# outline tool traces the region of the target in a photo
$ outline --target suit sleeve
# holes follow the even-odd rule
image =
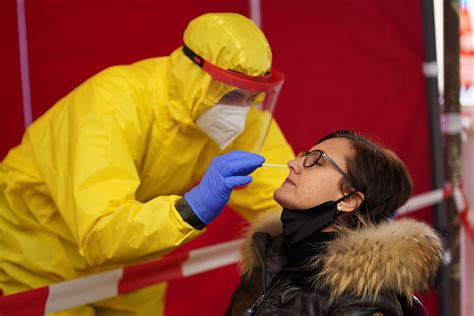
[[[125,68],[114,67],[99,74],[87,81],[61,100],[41,119],[29,131],[29,137],[40,144],[35,158],[41,167],[43,177],[51,193],[55,205],[78,244],[80,253],[90,265],[123,264],[150,256],[160,256],[203,233],[183,220],[174,206],[181,196],[159,196],[144,202],[136,200],[136,192],[141,183],[138,170],[145,151],[148,129],[146,118],[140,111],[145,111],[149,106],[145,91],[142,91],[141,78],[127,73]],[[42,156],[49,149],[49,153]]]

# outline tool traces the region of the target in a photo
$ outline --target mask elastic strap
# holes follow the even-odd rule
[[[336,201],[335,200],[336,205],[340,202],[352,195],[353,195],[359,191],[353,191],[345,195]],[[335,220],[341,216],[342,215],[348,213],[341,211],[336,211],[335,217],[334,218]]]
[[[351,192],[337,200],[336,202],[335,200],[336,204],[342,201],[352,195],[353,195],[359,191],[353,191]]]

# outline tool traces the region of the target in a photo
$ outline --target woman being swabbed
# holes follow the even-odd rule
[[[280,216],[270,215],[259,218],[250,229],[244,245],[242,266],[243,272],[241,283],[232,296],[226,315],[426,315],[425,309],[413,295],[414,291],[426,291],[436,275],[442,256],[442,244],[436,232],[426,224],[407,218],[392,221],[395,211],[407,201],[412,191],[411,179],[404,164],[392,151],[382,148],[362,136],[350,131],[337,131],[323,138],[313,147],[288,163],[290,174],[286,180],[274,194],[274,198],[284,208]]]

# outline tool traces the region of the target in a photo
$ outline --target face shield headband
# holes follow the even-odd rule
[[[265,98],[263,102],[263,108],[272,112],[277,100],[281,88],[285,78],[283,73],[272,67],[271,71],[269,74],[262,76],[252,76],[221,68],[208,62],[203,58],[195,53],[187,46],[183,44],[183,52],[188,58],[205,71],[210,74],[212,79],[240,89],[265,93]]]

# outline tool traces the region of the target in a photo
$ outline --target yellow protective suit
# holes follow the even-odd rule
[[[211,80],[210,76],[190,61],[179,48],[168,57],[146,59],[131,65],[111,67],[92,77],[59,101],[27,129],[20,145],[11,150],[0,166],[0,287],[6,295],[79,277],[107,269],[162,256],[203,233],[182,220],[173,204],[200,180],[214,156],[224,153],[195,124],[195,118],[212,106],[231,88]],[[263,33],[249,20],[237,14],[208,14],[191,21],[184,35],[184,42],[196,52],[218,67],[240,71],[252,75],[262,75],[271,68],[271,52]],[[253,174],[254,180],[247,188],[233,192],[229,205],[248,220],[258,214],[278,207],[271,196],[289,172],[278,168],[259,169]],[[138,315],[163,314],[164,283],[138,292],[62,313],[66,315],[119,315],[121,311],[132,310]],[[293,158],[293,152],[276,124],[273,121],[261,153],[269,162],[284,163]],[[225,152],[235,149],[254,151],[253,130],[247,126],[246,130]]]

